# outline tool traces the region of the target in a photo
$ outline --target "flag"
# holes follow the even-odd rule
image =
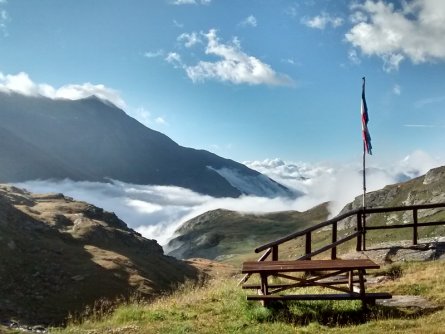
[[[372,155],[372,150],[371,139],[367,124],[368,124],[369,119],[368,114],[368,110],[366,101],[365,96],[365,77],[363,77],[362,93],[361,106],[362,131],[363,140],[364,142],[364,149],[365,147],[367,153],[371,155]]]

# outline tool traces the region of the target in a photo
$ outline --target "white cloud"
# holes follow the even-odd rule
[[[401,89],[400,85],[396,84],[393,87],[393,93],[396,95],[401,95]]]
[[[174,232],[182,223],[207,211],[220,208],[243,212],[260,213],[276,211],[293,210],[304,211],[327,200],[336,200],[331,207],[332,214],[336,214],[349,202],[362,192],[362,178],[360,166],[343,164],[339,166],[327,164],[290,163],[277,159],[260,161],[245,162],[249,166],[296,190],[302,191],[305,195],[296,199],[282,198],[269,198],[250,196],[243,196],[239,198],[216,198],[198,194],[186,189],[176,187],[128,184],[116,180],[109,183],[62,181],[32,181],[16,184],[18,186],[38,193],[59,192],[79,200],[87,201],[108,211],[113,211],[130,226],[148,238],[156,239],[160,244],[164,244],[172,237]],[[385,185],[426,173],[430,169],[443,164],[445,160],[432,157],[423,151],[415,151],[400,161],[388,165],[372,168],[367,177],[369,191],[379,189]]]
[[[155,58],[160,57],[164,55],[164,51],[161,49],[154,51],[148,51],[144,53],[144,56],[148,58]]]
[[[172,64],[175,68],[182,68],[183,66],[182,60],[180,55],[178,53],[174,52],[170,52],[165,59],[168,63]]]
[[[397,70],[404,59],[408,58],[415,64],[445,60],[445,24],[445,2],[440,0],[415,0],[410,2],[402,1],[399,9],[391,3],[367,0],[364,4],[355,4],[351,7],[354,12],[352,16],[355,24],[345,36],[347,41],[367,55],[374,55],[383,59],[385,71]]]
[[[136,119],[143,124],[148,127],[153,128],[153,125],[157,124],[158,125],[168,125],[167,121],[162,117],[160,116],[154,117],[151,112],[142,106],[141,106],[129,111],[128,110],[128,114]]]
[[[173,23],[175,27],[182,29],[184,26],[184,24],[177,21],[178,20],[173,20]]]
[[[244,20],[240,22],[240,25],[243,26],[257,27],[257,19],[252,15],[247,16]]]
[[[183,64],[180,57],[177,53],[170,53],[166,60],[185,70],[189,78],[194,82],[202,82],[208,80],[215,80],[237,84],[244,84],[257,85],[261,84],[274,85],[293,85],[292,79],[286,75],[277,73],[267,64],[255,57],[249,55],[242,51],[239,40],[235,37],[231,43],[224,44],[220,42],[215,29],[211,29],[207,34],[202,34],[207,40],[207,45],[205,50],[205,54],[215,56],[220,58],[220,60],[214,61],[199,61],[198,64],[190,66]]]
[[[435,128],[445,128],[445,126],[438,125],[424,124],[405,124],[402,126],[412,128],[422,128],[426,129]]]
[[[178,36],[177,40],[181,42],[184,42],[184,45],[188,48],[189,48],[199,43],[202,43],[201,39],[200,39],[198,34],[195,32],[193,32],[189,34],[187,33],[182,33],[182,34]]]
[[[337,165],[329,163],[313,164],[299,162],[295,163],[282,161],[278,159],[259,161],[243,162],[249,167],[256,170],[293,189],[306,194],[298,199],[294,205],[307,209],[317,204],[327,201],[332,201],[330,209],[332,215],[337,215],[345,205],[362,193],[362,168],[360,164],[347,164]],[[413,152],[399,161],[393,161],[389,163],[379,163],[369,164],[370,170],[367,174],[367,188],[368,192],[380,189],[386,185],[395,183],[424,174],[430,169],[445,164],[445,158],[433,157],[424,151],[418,150]]]
[[[350,49],[348,52],[348,57],[351,62],[356,65],[359,65],[361,62],[361,60],[358,55],[356,50],[354,49]]]
[[[195,5],[199,4],[204,5],[209,5],[211,2],[211,0],[176,0],[172,3],[175,5]]]
[[[126,108],[126,103],[121,97],[118,91],[100,84],[85,83],[83,84],[68,84],[57,88],[45,83],[40,84],[33,82],[27,73],[21,72],[15,75],[6,74],[6,75],[0,72],[0,91],[8,93],[17,93],[29,96],[42,96],[54,99],[66,99],[75,100],[85,98],[94,95],[100,98],[108,101],[121,108]]]
[[[160,117],[156,117],[154,121],[155,121],[155,123],[162,125],[167,125],[167,124],[166,120],[162,117],[158,116]]]
[[[445,96],[436,96],[438,97],[433,97],[422,99],[418,101],[416,101],[414,105],[415,105],[416,108],[422,108],[428,105],[441,103],[445,102]]]
[[[323,30],[329,25],[334,28],[336,28],[342,25],[344,20],[340,17],[334,17],[327,13],[323,13],[320,15],[316,16],[312,18],[308,18],[306,17],[301,20],[302,23],[311,28],[312,28]]]
[[[7,11],[4,9],[0,8],[0,32],[4,35],[2,36],[6,37],[9,35],[7,29],[7,25],[10,21],[11,20],[9,15]],[[5,0],[0,0],[0,6],[3,5],[4,5],[8,2]]]

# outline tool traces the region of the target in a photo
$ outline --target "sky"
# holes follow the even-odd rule
[[[107,98],[144,124],[164,133],[181,145],[206,150],[240,162],[280,158],[286,161],[330,161],[341,162],[360,161],[362,152],[360,111],[361,77],[366,76],[366,94],[370,118],[369,127],[375,154],[369,158],[370,164],[390,159],[400,159],[417,150],[422,150],[435,157],[442,156],[442,145],[445,139],[445,63],[445,2],[440,0],[393,1],[325,0],[316,1],[256,0],[93,0],[39,0],[0,0],[0,89],[55,98],[79,98],[94,94]]]
[[[376,0],[131,0],[0,0],[0,91],[53,98],[78,99],[94,94],[110,101],[147,126],[165,134],[181,145],[206,150],[243,163],[302,193],[300,197],[293,199],[244,196],[238,199],[217,199],[179,188],[148,185],[131,185],[116,181],[105,183],[39,180],[17,184],[35,192],[62,192],[77,199],[88,201],[117,214],[139,232],[164,244],[182,222],[208,210],[222,208],[249,212],[289,210],[305,210],[324,201],[334,200],[330,207],[332,216],[362,191],[360,170],[363,150],[360,112],[362,77],[366,76],[366,90],[373,155],[367,157],[367,165],[374,168],[368,176],[368,191],[426,173],[430,168],[445,164],[443,145],[445,141],[445,0],[380,1]]]

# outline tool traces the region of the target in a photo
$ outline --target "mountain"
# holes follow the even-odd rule
[[[115,215],[87,203],[76,201],[61,194],[52,194],[38,195],[7,185],[0,185],[0,322],[11,319],[29,324],[61,324],[66,320],[69,314],[73,315],[84,311],[88,305],[91,311],[95,303],[101,307],[106,307],[104,300],[127,299],[135,296],[150,297],[157,295],[189,279],[196,279],[199,271],[186,263],[164,255],[162,248],[153,240],[146,239],[131,229]],[[104,304],[97,304],[100,299]]]
[[[327,202],[304,212],[290,211],[262,214],[248,214],[219,209],[204,213],[186,222],[175,232],[176,236],[165,247],[169,255],[183,259],[197,257],[220,260],[248,253],[252,253],[254,249],[260,245],[327,219],[328,215]]]
[[[445,166],[429,170],[425,175],[423,175],[412,179],[408,181],[385,186],[384,188],[376,191],[370,192],[366,194],[366,204],[367,208],[378,207],[405,206],[406,205],[441,203],[445,202]],[[385,215],[371,215],[367,220],[367,224],[390,224],[396,221],[401,222],[412,222],[412,213],[408,211],[406,212],[396,212]],[[445,219],[445,212],[441,209],[431,209],[429,210],[419,210],[418,215],[420,221],[426,218],[439,221]],[[341,210],[340,214],[362,207],[362,196],[357,196],[352,202],[348,204]],[[355,223],[355,218],[350,218],[341,223],[345,227],[353,226]],[[397,234],[410,232],[409,228],[399,230],[388,230],[387,234],[392,233]],[[424,228],[418,231],[432,231],[439,228],[432,227],[426,229]]]
[[[304,212],[288,211],[257,215],[224,210],[216,210],[207,212],[184,223],[176,232],[176,237],[171,240],[166,247],[168,254],[178,258],[201,257],[220,260],[233,258],[233,262],[240,262],[245,256],[251,259],[255,256],[253,250],[257,247],[269,241],[275,240],[291,233],[322,222],[328,218],[328,202]],[[445,166],[433,169],[424,175],[405,182],[386,186],[382,189],[366,194],[367,207],[386,207],[445,202]],[[387,241],[412,240],[412,229],[389,229],[384,231],[371,231],[367,233],[368,244]],[[367,226],[412,222],[412,215],[411,211],[386,214],[377,214],[367,217]],[[419,221],[445,221],[445,209],[432,209],[430,210],[420,210],[418,214]],[[443,236],[445,232],[445,226],[431,226],[419,228],[419,237]],[[280,254],[295,257],[304,246],[299,239],[299,243],[288,243],[280,249]],[[339,227],[344,235],[356,226],[356,216],[341,221]],[[340,214],[362,207],[362,196],[358,196],[343,208]],[[316,233],[318,240],[313,241],[325,245],[331,239],[330,231],[323,230]]]
[[[170,185],[187,188],[200,193],[218,197],[239,197],[242,193],[263,196],[288,196],[293,195],[290,190],[256,171],[229,159],[225,159],[206,151],[182,147],[163,134],[146,127],[112,104],[94,96],[79,100],[67,100],[0,93],[0,182],[18,182],[36,179],[54,179],[69,178],[75,180],[103,181],[109,178],[136,184]]]

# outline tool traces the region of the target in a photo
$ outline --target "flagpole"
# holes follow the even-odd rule
[[[366,153],[369,153],[367,143],[368,138],[367,137],[369,134],[367,127],[367,123],[368,119],[366,102],[365,95],[365,86],[366,80],[363,76],[362,93],[362,109],[363,143],[363,195],[362,202],[363,212],[362,221],[363,235],[362,240],[363,246],[362,250],[366,250],[366,212],[365,214],[366,206]],[[367,114],[366,115],[365,119],[363,119],[363,113]]]
[[[363,146],[363,194],[362,205],[364,209],[366,206],[366,199],[365,201],[366,194],[366,145],[364,141]]]

